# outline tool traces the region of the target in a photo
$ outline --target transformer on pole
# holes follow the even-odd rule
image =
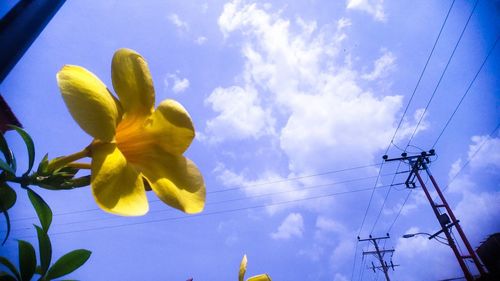
[[[436,217],[442,229],[428,238],[431,239],[443,232],[464,274],[464,277],[469,281],[475,280],[465,262],[470,259],[482,277],[485,275],[485,271],[479,259],[470,244],[463,230],[449,205],[444,196],[435,179],[431,173],[428,165],[430,161],[429,157],[434,156],[436,151],[432,150],[428,152],[423,152],[417,155],[408,156],[407,153],[403,153],[399,158],[388,159],[387,155],[382,156],[385,161],[404,161],[410,164],[411,170],[409,175],[405,183],[407,187],[412,189],[416,187],[415,183],[415,179],[418,181],[427,198]],[[439,198],[440,202],[435,202],[431,196],[428,188],[419,172],[421,170],[425,171],[431,181],[433,187]],[[467,252],[466,256],[461,254],[456,243],[451,234],[451,227],[455,228],[463,245],[465,245]]]

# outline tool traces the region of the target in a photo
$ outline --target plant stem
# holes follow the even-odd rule
[[[68,164],[65,166],[79,169],[91,169],[91,164],[87,163],[75,162],[73,162]]]
[[[53,171],[63,167],[70,163],[80,159],[82,158],[89,157],[91,156],[91,152],[90,147],[87,147],[81,151],[78,152],[70,155],[57,158],[54,159],[50,161],[47,167],[48,172],[49,171]]]

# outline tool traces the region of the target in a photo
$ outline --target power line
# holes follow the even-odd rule
[[[389,234],[392,229],[392,228],[396,222],[405,206],[413,190],[414,189],[410,189],[410,191],[408,192],[406,197],[397,214],[394,220],[391,224],[387,232]]]
[[[349,171],[366,168],[372,167],[380,165],[380,163],[376,164],[363,165],[351,167],[323,172],[319,173],[300,176],[279,180],[263,182],[247,185],[238,186],[222,189],[207,192],[207,194],[212,194],[243,189],[250,189],[254,187],[272,184],[293,181],[301,179],[339,173]],[[95,211],[100,211],[100,208],[92,208],[90,209],[78,210],[66,212],[61,213],[53,214],[53,216],[60,216],[76,214]],[[11,220],[11,222],[26,220],[32,220],[38,218],[34,216],[32,217],[20,218]],[[148,201],[149,203],[160,202],[162,201],[159,199],[153,199]]]
[[[377,166],[382,164],[380,163],[376,163],[378,164],[372,164],[368,165],[358,166],[347,168],[336,170],[328,171],[320,173],[313,174],[295,177],[279,180],[265,182],[248,185],[232,187],[213,191],[207,193],[207,194],[214,193],[218,193],[230,191],[234,190],[245,189],[254,187],[259,186],[272,184],[286,182],[294,180],[320,176],[337,173],[354,170],[372,167]]]
[[[486,62],[492,53],[496,46],[500,38],[500,36],[497,36],[497,38],[492,46],[488,52],[487,56],[486,56],[481,65],[475,74],[472,80],[469,84],[465,92],[462,96],[459,102],[455,108],[453,112],[447,121],[445,125],[439,134],[437,138],[432,146],[434,148],[447,128],[449,124],[455,115],[463,101],[469,92],[473,84],[476,80],[479,74],[483,68]]]
[[[468,25],[473,14],[476,8],[479,1],[480,0],[476,0],[475,4],[463,28],[458,40],[455,45],[453,50],[437,83],[429,100],[424,109],[423,113],[422,113],[408,142],[407,147],[409,146],[415,135],[430,105],[434,98],[437,91],[446,72],[455,53]]]
[[[354,274],[355,270],[356,262],[356,257],[359,244],[359,242],[356,238],[356,244],[354,252],[353,263],[351,271],[351,275],[350,280],[352,281],[353,279]]]
[[[464,27],[449,59],[434,90],[415,128],[405,149],[405,152],[410,145],[410,144],[429,106],[432,101],[435,94],[450,63],[467,27],[475,9],[479,1],[477,0],[470,14]],[[469,91],[471,87],[484,65],[486,61],[491,54],[498,41],[498,37],[493,46],[488,53],[480,68],[476,73],[473,79],[469,85],[465,93],[462,97],[459,103],[450,117],[447,122],[443,129],[436,140],[433,146],[434,147],[446,129],[451,120],[458,109],[458,108]],[[394,220],[387,231],[390,232],[400,215],[411,194],[411,189],[403,203],[399,211]]]
[[[392,180],[389,188],[386,194],[380,209],[374,223],[372,228],[371,229],[370,234],[373,234],[373,232],[380,218],[386,203],[390,193],[392,189],[393,184],[394,184],[397,173],[396,171]],[[396,170],[397,171],[398,171],[402,162],[398,162],[398,166]]]
[[[377,175],[374,186],[373,186],[369,201],[363,217],[363,219],[358,233],[358,237],[361,234],[362,230],[363,227],[373,198],[375,191],[377,185],[381,174],[382,168],[383,163],[379,169],[378,175]]]
[[[390,148],[391,144],[393,144],[398,131],[399,130],[410,105],[413,99],[417,89],[419,86],[425,72],[427,68],[429,62],[433,54],[440,37],[448,19],[454,4],[456,0],[453,0],[448,10],[444,20],[442,24],[437,37],[430,52],[423,69],[419,77],[416,85],[407,104],[398,124],[391,140],[384,154],[387,154]],[[371,194],[370,199],[363,218],[361,225],[359,229],[358,238],[361,233],[371,202],[373,198],[375,188],[378,183],[378,177],[377,177]],[[355,268],[358,242],[357,241],[356,248],[354,255],[354,259],[353,266],[351,274],[351,281],[353,276]],[[378,175],[380,175],[384,161],[380,166]]]
[[[374,184],[372,190],[367,207],[364,214],[363,218],[357,237],[359,238],[360,235],[366,219],[371,203],[373,199],[373,196],[379,180],[381,174],[382,168],[384,162],[381,163],[376,179]],[[354,261],[351,276],[351,280],[354,273],[356,262],[357,248],[359,241],[358,241],[356,245],[356,248],[354,254]],[[389,144],[389,146],[388,149],[390,146]]]
[[[397,127],[390,142],[391,144],[393,143],[398,131],[400,128],[411,103],[418,88],[432,56],[436,47],[443,30],[455,2],[455,0],[453,0],[450,6],[443,22],[440,29],[437,37],[429,54],[423,69],[422,70],[408,102],[406,106],[402,116],[401,117]],[[388,148],[385,153],[386,155],[388,151]]]
[[[210,206],[228,203],[245,200],[265,197],[296,192],[302,192],[307,191],[318,188],[348,183],[374,178],[376,176],[370,176],[368,177],[363,177],[341,181],[315,185],[302,187],[299,189],[282,191],[270,193],[253,195],[254,196],[247,196],[243,197],[217,201],[213,202],[207,202],[206,206]],[[121,218],[122,217],[113,216],[109,217],[99,218],[94,219],[75,221],[65,223],[53,224],[58,226],[71,225],[91,222],[113,220]],[[164,209],[151,211],[148,213],[162,213],[175,211],[177,209],[170,208]],[[31,227],[26,227],[22,228],[14,229],[11,231],[17,231],[31,229]],[[392,174],[388,174],[382,175],[383,177],[388,176],[392,176]]]
[[[72,231],[56,232],[51,233],[51,235],[57,235],[81,232],[95,231],[97,230],[118,228],[137,225],[141,225],[161,222],[182,220],[186,219],[203,217],[208,216],[217,215],[242,211],[282,205],[294,203],[331,197],[341,195],[361,192],[370,190],[372,188],[364,188],[355,190],[339,192],[303,198],[272,203],[253,206],[209,212],[193,215],[189,215],[174,217],[164,218],[153,220],[144,221],[131,223],[127,223],[109,226],[96,227],[92,228],[76,230]],[[384,188],[389,186],[381,186],[376,188]],[[35,236],[20,237],[25,238],[35,237]]]
[[[443,193],[446,190],[457,177],[462,171],[470,162],[482,148],[487,141],[492,138],[495,133],[500,127],[500,123],[498,123],[494,130],[490,132],[490,133],[487,138],[486,137],[483,141],[473,153],[462,166],[448,183],[446,187],[443,189]]]

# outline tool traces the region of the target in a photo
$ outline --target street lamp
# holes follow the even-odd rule
[[[447,240],[445,238],[437,235],[432,235],[428,233],[423,232],[419,232],[417,233],[405,234],[401,237],[406,238],[411,238],[418,235],[423,235],[428,236],[429,241],[430,240],[434,238],[436,238],[435,240],[440,243],[445,245],[450,246],[447,242],[444,242]],[[438,238],[445,240],[445,241],[439,240]]]

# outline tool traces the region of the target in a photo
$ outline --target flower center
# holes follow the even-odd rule
[[[128,118],[121,121],[118,125],[116,132],[116,143],[119,149],[124,155],[128,162],[136,163],[146,151],[149,146],[153,144],[153,140],[150,135],[146,129],[148,119],[140,119]]]

